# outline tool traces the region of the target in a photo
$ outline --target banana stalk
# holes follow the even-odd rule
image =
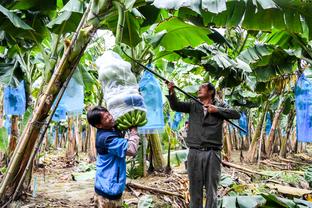
[[[112,4],[110,0],[92,0],[90,7],[91,12],[87,9],[68,48],[66,50],[63,56],[57,65],[45,91],[44,92],[35,109],[32,117],[27,124],[27,126],[24,130],[22,135],[13,155],[6,174],[1,184],[0,191],[0,197],[2,202],[7,201],[7,197],[10,197],[14,191],[25,169],[27,163],[33,150],[39,134],[52,106],[53,102],[70,72],[75,70],[84,51],[99,26],[101,20],[97,17],[110,10]]]

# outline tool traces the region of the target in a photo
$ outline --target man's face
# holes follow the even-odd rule
[[[198,92],[198,98],[206,98],[210,95],[209,94],[208,86],[204,84],[200,86]]]
[[[101,112],[102,115],[101,120],[101,124],[100,128],[107,129],[112,129],[114,126],[114,121],[112,115],[108,112]]]

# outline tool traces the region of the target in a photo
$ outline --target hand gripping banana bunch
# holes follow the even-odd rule
[[[99,69],[99,80],[101,81],[104,97],[105,103],[106,101],[107,108],[114,118],[116,125],[119,130],[125,130],[133,126],[143,126],[147,123],[146,114],[146,108],[143,99],[138,90],[138,85],[136,79],[134,75],[131,71],[131,64],[125,61],[116,53],[112,51],[106,51],[102,56],[97,59],[96,64]]]

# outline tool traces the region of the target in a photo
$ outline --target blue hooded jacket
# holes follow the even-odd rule
[[[97,156],[96,167],[95,188],[95,192],[100,195],[106,198],[114,200],[115,199],[119,199],[125,189],[126,179],[126,163],[125,159],[128,146],[128,140],[123,138],[122,137],[119,131],[111,130],[98,129],[96,137],[96,149],[98,154]]]

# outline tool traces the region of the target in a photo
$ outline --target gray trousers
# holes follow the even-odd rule
[[[187,163],[187,167],[190,185],[189,190],[190,188],[190,208],[203,208],[203,186],[206,190],[206,204],[205,208],[217,208],[217,192],[218,184],[220,179],[221,171],[221,164],[220,151],[215,151],[213,150],[205,151],[193,149],[190,149],[188,154]]]

